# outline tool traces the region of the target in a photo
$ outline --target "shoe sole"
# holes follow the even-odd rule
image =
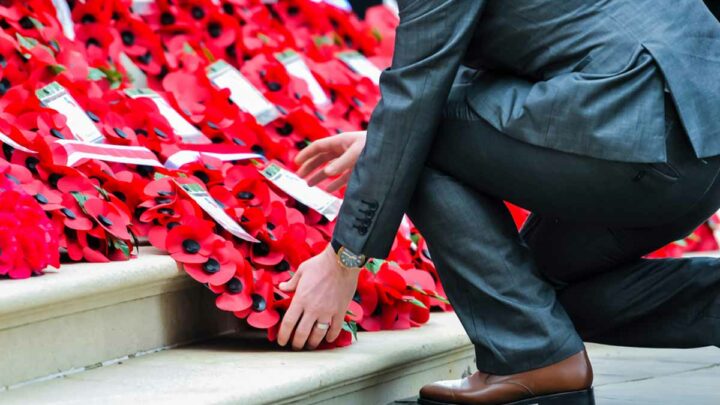
[[[546,395],[509,403],[501,404],[504,405],[595,405],[594,392],[592,388],[586,390]],[[456,403],[444,402],[440,402],[422,398],[418,398],[417,404],[424,405],[459,405]]]

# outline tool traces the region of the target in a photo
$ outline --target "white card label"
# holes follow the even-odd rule
[[[348,0],[311,0],[314,2],[319,3],[323,2],[325,3],[346,11],[352,11],[352,9],[351,5]]]
[[[176,182],[202,209],[222,227],[235,236],[244,240],[255,243],[259,241],[251,235],[231,217],[227,214],[214,198],[209,195],[201,185],[197,184],[183,184]]]
[[[221,60],[214,63],[208,67],[208,77],[213,84],[220,88],[226,88],[230,90],[232,101],[244,110],[252,114],[261,125],[265,125],[273,121],[278,118],[280,114],[276,107],[237,70],[232,66]]]
[[[56,16],[62,27],[64,35],[71,40],[75,40],[74,23],[71,16],[71,12],[68,5],[66,0],[51,0],[56,10]]]
[[[276,58],[284,65],[289,74],[305,81],[314,103],[317,107],[322,107],[330,105],[331,101],[310,70],[305,62],[299,54],[292,50],[287,50],[287,51],[275,54]]]
[[[184,150],[175,153],[168,158],[165,163],[165,167],[171,169],[177,169],[188,163],[196,161],[203,155],[213,157],[225,161],[238,161],[250,159],[265,159],[262,155],[251,153],[219,153],[203,152]]]
[[[84,110],[68,92],[65,88],[56,82],[52,82],[46,86],[36,91],[36,95],[44,105],[59,112],[66,117],[68,127],[77,140],[89,143],[101,143],[105,140],[103,135],[88,116]]]
[[[149,99],[157,106],[160,113],[169,122],[175,133],[181,137],[183,142],[188,143],[211,143],[207,137],[181,115],[161,96],[152,90],[148,89],[127,89],[124,93],[133,98],[138,98],[143,97]]]
[[[142,16],[150,14],[150,7],[155,0],[133,0],[131,4],[132,10],[134,14]]]
[[[359,74],[372,80],[374,84],[379,84],[380,78],[382,71],[375,65],[371,62],[363,55],[355,51],[345,51],[337,54],[337,57],[347,65],[350,69]]]
[[[340,210],[342,204],[342,200],[332,195],[317,187],[311,187],[301,178],[295,174],[273,163],[267,166],[261,173],[276,186],[295,199],[305,205],[313,209],[327,218],[328,220],[333,221],[337,216]]]
[[[398,8],[397,0],[384,0],[383,3],[386,7],[390,9],[396,16],[399,14],[399,6]]]
[[[147,81],[147,76],[124,52],[120,52],[119,62],[126,71],[128,76],[130,80],[133,84],[133,86],[142,88],[147,87],[148,79]]]

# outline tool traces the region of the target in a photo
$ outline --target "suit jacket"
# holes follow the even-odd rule
[[[366,146],[353,172],[333,238],[354,252],[374,257],[386,256],[427,159],[447,96],[462,63],[482,70],[473,77],[468,94],[469,105],[481,117],[507,135],[535,145],[602,159],[632,162],[661,162],[666,161],[664,107],[665,91],[671,92],[682,123],[699,158],[720,155],[720,119],[715,119],[720,108],[720,25],[701,0],[399,0],[400,18],[392,66],[381,74],[380,85],[382,97],[370,120]]]

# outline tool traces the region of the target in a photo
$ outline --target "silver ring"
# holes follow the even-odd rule
[[[317,329],[324,330],[328,330],[330,326],[330,324],[329,323],[325,323],[317,322],[315,326]]]

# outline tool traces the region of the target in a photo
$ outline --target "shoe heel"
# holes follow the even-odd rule
[[[595,405],[594,390],[590,388],[586,390],[569,392],[542,396],[505,404],[506,405]],[[452,403],[438,402],[421,398],[417,398],[417,404],[422,405],[455,405]],[[398,404],[404,404],[413,403],[413,398],[401,400],[389,405]]]
[[[591,388],[586,390],[562,393],[544,396],[529,400],[517,403],[517,405],[595,405],[594,390]]]

